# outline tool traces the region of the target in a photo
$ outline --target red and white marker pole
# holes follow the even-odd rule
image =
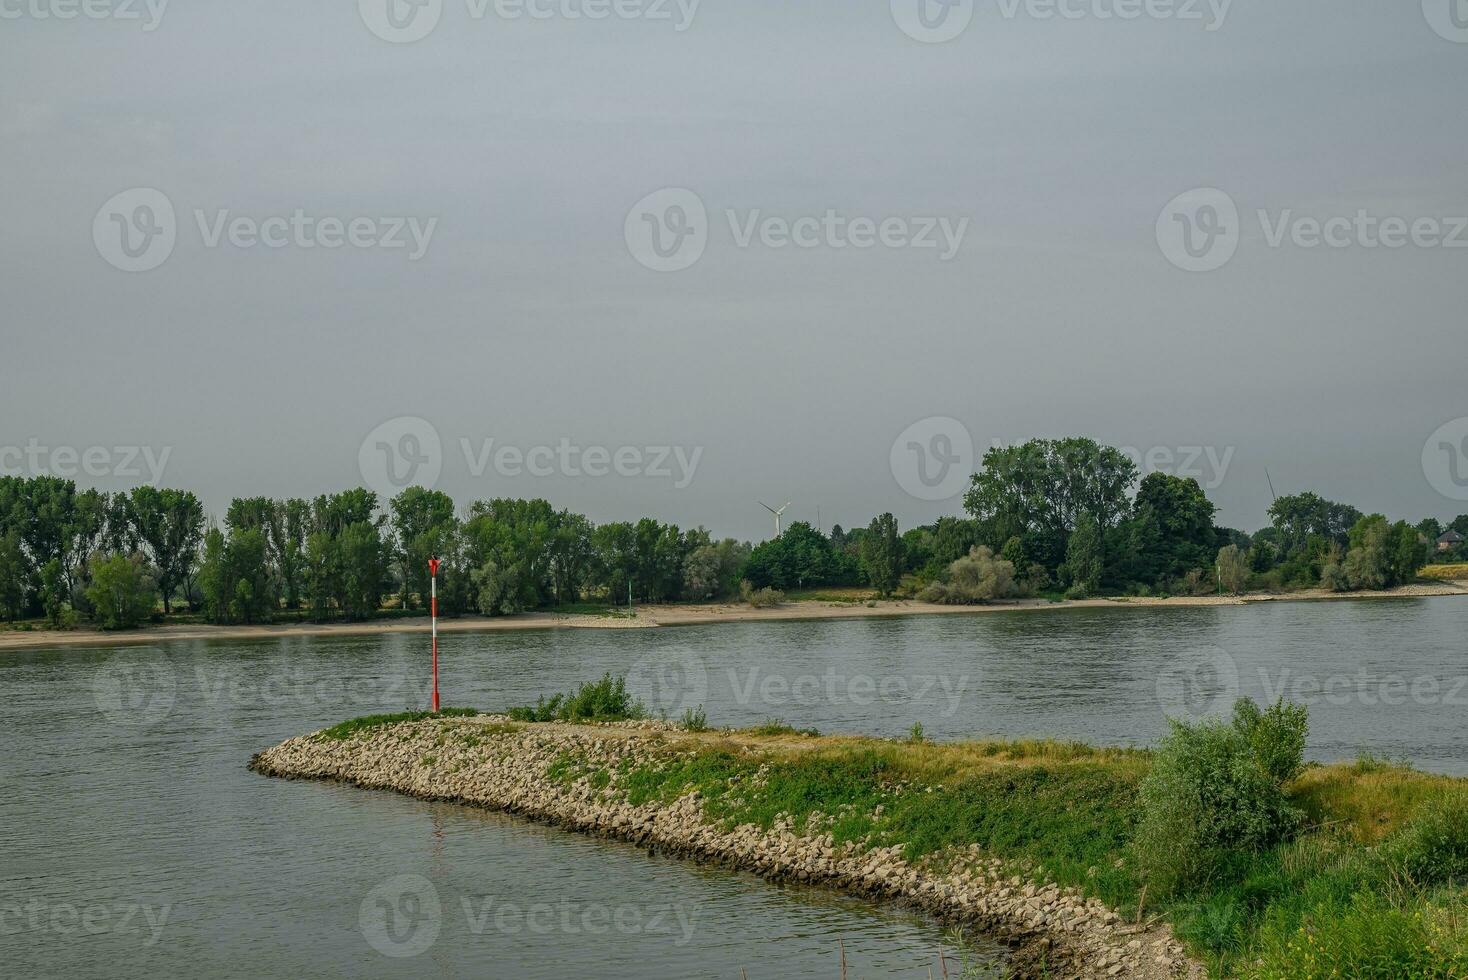
[[[432,710],[436,714],[440,709],[438,682],[437,612],[436,580],[440,559],[430,559],[429,564],[431,576],[431,619],[432,641],[432,667],[433,677]]]

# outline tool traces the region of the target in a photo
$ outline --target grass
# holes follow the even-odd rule
[[[908,862],[946,861],[973,844],[1024,876],[1081,888],[1128,918],[1164,916],[1214,977],[1468,977],[1468,879],[1421,884],[1404,877],[1399,842],[1417,839],[1423,811],[1463,793],[1464,780],[1424,774],[1369,758],[1362,763],[1310,767],[1287,788],[1291,802],[1305,813],[1305,829],[1293,839],[1256,853],[1239,854],[1210,880],[1161,904],[1147,901],[1129,846],[1137,821],[1137,788],[1152,764],[1150,752],[1043,740],[939,743],[845,737],[799,738],[792,727],[775,721],[749,729],[701,736],[695,749],[675,740],[654,762],[608,769],[566,755],[554,767],[566,781],[584,777],[633,804],[667,803],[697,789],[708,818],[726,827],[749,823],[765,828],[787,818],[799,832],[830,832],[835,842],[873,848],[900,845]]]
[[[1421,578],[1440,580],[1468,580],[1468,563],[1459,562],[1457,563],[1440,563],[1430,564],[1422,568],[1417,574]]]
[[[412,711],[364,716],[346,721],[318,733],[319,738],[329,740],[345,740],[365,731],[406,722],[415,722],[432,718],[473,717],[481,713],[477,709],[461,708],[445,708],[437,713],[429,711]]]
[[[651,754],[610,766],[574,752],[563,752],[547,770],[547,778],[567,785],[580,779],[633,805],[668,803],[698,790],[707,819],[726,828],[749,823],[766,829],[785,819],[799,832],[830,833],[836,843],[863,848],[899,846],[907,861],[945,867],[975,846],[1024,878],[1078,887],[1130,920],[1163,917],[1214,977],[1468,978],[1468,781],[1423,773],[1366,754],[1352,763],[1309,767],[1284,786],[1289,802],[1304,815],[1297,834],[1256,851],[1230,850],[1208,876],[1162,901],[1147,898],[1133,844],[1139,821],[1139,787],[1153,766],[1152,752],[1046,740],[952,742],[817,735],[774,719],[744,731],[710,731],[700,709],[688,712],[681,731],[647,743]],[[637,717],[640,710],[618,678],[607,677],[518,711],[521,721]],[[383,725],[432,717],[426,712],[356,718],[321,734],[339,740]],[[478,739],[520,727],[506,724],[457,736]],[[475,714],[459,708],[441,716]]]

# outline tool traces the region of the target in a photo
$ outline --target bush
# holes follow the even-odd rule
[[[1442,921],[1449,918],[1430,911],[1428,915],[1397,907],[1380,896],[1362,891],[1345,907],[1330,904],[1313,911],[1294,931],[1285,935],[1266,929],[1262,953],[1250,976],[1262,978],[1289,977],[1347,977],[1359,980],[1456,980],[1468,971],[1468,954]]]
[[[1301,705],[1285,704],[1282,698],[1263,712],[1252,700],[1240,698],[1234,705],[1233,726],[1248,742],[1261,766],[1269,777],[1281,785],[1293,779],[1302,771],[1306,735],[1308,728],[1308,709]]]
[[[1140,820],[1132,843],[1140,871],[1153,896],[1165,897],[1199,885],[1231,863],[1242,852],[1258,851],[1288,836],[1298,825],[1301,816],[1287,801],[1275,773],[1288,769],[1295,721],[1303,720],[1295,708],[1282,708],[1279,721],[1249,725],[1249,710],[1239,705],[1235,709],[1246,721],[1242,725],[1208,721],[1195,725],[1173,720],[1171,732],[1161,741],[1152,768],[1139,787]],[[1269,751],[1263,757],[1256,743]]]
[[[931,583],[918,596],[923,601],[945,604],[969,604],[1013,596],[1018,592],[1015,582],[1015,565],[1010,561],[996,558],[988,547],[974,547],[969,554],[951,563],[947,572],[948,581]]]
[[[1383,855],[1390,866],[1421,886],[1437,885],[1468,877],[1468,791],[1456,790],[1425,801],[1406,825],[1384,844]]]
[[[699,705],[695,708],[686,708],[680,723],[683,729],[690,732],[702,732],[708,730],[707,718],[703,706]]]
[[[92,584],[87,591],[87,596],[94,609],[94,614],[100,627],[106,630],[124,629],[136,627],[153,613],[156,603],[157,591],[156,576],[140,554],[129,557],[121,555],[94,559],[91,569]]]
[[[756,589],[755,589],[748,579],[740,581],[740,599],[755,608],[763,608],[776,606],[782,603],[785,597],[783,593],[771,587]]]
[[[527,722],[563,721],[568,722],[635,720],[647,717],[645,708],[626,691],[625,678],[607,673],[598,681],[581,684],[575,692],[569,695],[558,694],[548,699],[542,696],[535,706],[512,707],[508,713],[513,720]]]

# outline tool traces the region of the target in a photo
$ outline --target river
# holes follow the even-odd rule
[[[0,654],[4,859],[0,869],[0,960],[12,976],[598,976],[772,978],[839,976],[843,953],[850,977],[937,976],[965,955],[984,968],[999,961],[994,947],[948,936],[927,918],[812,889],[783,887],[472,809],[329,785],[263,779],[244,769],[250,754],[277,741],[353,716],[427,704],[427,655],[423,638],[395,635],[16,650]],[[622,673],[651,710],[673,717],[702,704],[712,725],[750,725],[773,719],[826,731],[904,736],[918,723],[928,738],[1040,735],[1116,744],[1148,744],[1166,729],[1166,716],[1195,717],[1225,709],[1235,696],[1296,699],[1311,708],[1310,758],[1329,762],[1369,751],[1434,771],[1468,775],[1468,597],[1181,608],[1126,607],[977,615],[724,624],[663,629],[452,633],[441,637],[443,703],[491,708],[524,702],[607,672]],[[419,929],[399,936],[376,927],[384,901]]]

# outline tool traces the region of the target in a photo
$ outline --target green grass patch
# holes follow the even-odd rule
[[[330,740],[345,740],[365,731],[406,722],[414,722],[434,718],[473,717],[481,713],[477,709],[461,708],[446,708],[437,713],[429,711],[412,711],[365,716],[343,722],[317,733],[319,738]]]

